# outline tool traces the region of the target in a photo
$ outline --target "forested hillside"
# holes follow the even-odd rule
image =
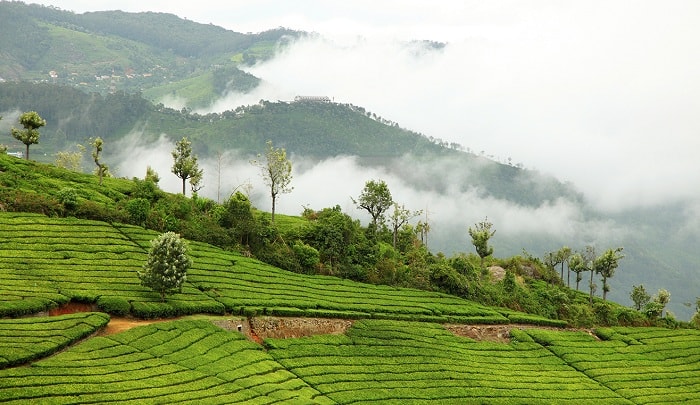
[[[238,69],[240,63],[254,63],[272,56],[281,40],[302,34],[291,30],[277,29],[255,34],[242,34],[211,25],[184,20],[171,14],[157,13],[127,13],[119,11],[99,12],[79,14],[50,7],[3,1],[0,8],[0,78],[7,81],[21,80],[74,86],[88,92],[99,92],[103,94],[120,90],[130,92],[149,91],[152,97],[160,97],[166,94],[188,99],[191,106],[206,105],[229,90],[246,91],[258,84],[258,79]]]

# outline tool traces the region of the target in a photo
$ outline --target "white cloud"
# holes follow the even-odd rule
[[[45,3],[72,10],[119,9],[131,11],[166,11],[204,23],[210,22],[239,31],[259,31],[280,26],[319,32],[327,38],[299,42],[274,60],[250,70],[266,82],[257,93],[250,95],[231,94],[211,107],[218,110],[257,102],[260,98],[289,100],[296,94],[329,95],[339,101],[357,104],[409,128],[503,158],[507,157],[576,184],[596,207],[616,211],[632,206],[648,207],[667,202],[699,201],[700,170],[693,152],[700,147],[700,121],[696,118],[700,105],[700,27],[700,3],[688,0],[670,2],[614,0],[610,1],[556,2],[499,0],[431,3],[418,1],[349,2],[304,0],[294,3],[270,0],[255,2],[154,2],[62,0]],[[419,58],[399,40],[415,39],[447,40],[450,44],[442,51],[421,53]]]

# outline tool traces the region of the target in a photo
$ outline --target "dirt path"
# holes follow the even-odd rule
[[[111,317],[109,323],[101,330],[96,334],[99,336],[107,336],[122,332],[139,326],[149,325],[155,323],[170,321],[178,318],[156,319],[152,319],[146,320],[131,318],[115,317]]]

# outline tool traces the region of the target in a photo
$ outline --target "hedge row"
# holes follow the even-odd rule
[[[596,334],[604,340],[598,341],[585,333],[569,334],[535,330],[526,331],[534,340],[547,345],[550,350],[568,363],[604,384],[629,400],[640,403],[666,402],[673,398],[694,401],[700,399],[700,395],[694,394],[700,391],[700,330],[671,330],[660,328],[628,328],[617,327],[598,329]]]
[[[30,368],[16,368],[0,370],[0,401],[34,402],[48,399],[52,403],[132,402],[151,403],[195,402],[200,403],[238,403],[243,402],[266,403],[278,401],[292,403],[333,403],[303,381],[287,371],[259,346],[247,340],[240,334],[225,331],[205,321],[174,321],[141,327],[114,336],[94,338],[48,359],[39,361]]]
[[[377,320],[364,320],[355,323],[345,337],[315,337],[293,340],[268,339],[269,353],[283,365],[338,403],[392,401],[390,402],[417,401],[473,403],[498,403],[502,401],[516,403],[548,403],[569,401],[573,403],[629,403],[628,401],[564,363],[545,348],[523,339],[510,345],[472,341],[454,336],[438,325],[424,323]]]
[[[0,320],[0,369],[30,362],[49,355],[93,333],[107,324],[110,316],[100,313],[83,313],[51,317],[38,317]]]

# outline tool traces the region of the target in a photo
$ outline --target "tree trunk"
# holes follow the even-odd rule
[[[592,307],[593,301],[593,271],[592,269],[590,270],[591,276],[590,274],[589,289],[589,303]]]
[[[26,144],[26,152],[25,156],[26,160],[29,160],[29,144]]]
[[[607,277],[603,276],[603,300],[605,303],[606,299],[606,296],[608,288],[607,283]]]
[[[186,193],[186,177],[183,177],[182,180],[182,194],[185,195]]]
[[[564,264],[562,261],[561,266],[560,274],[560,278],[561,280],[563,285],[563,270]]]
[[[272,204],[271,221],[273,225],[275,221],[275,217],[276,199],[276,195],[272,194]]]

